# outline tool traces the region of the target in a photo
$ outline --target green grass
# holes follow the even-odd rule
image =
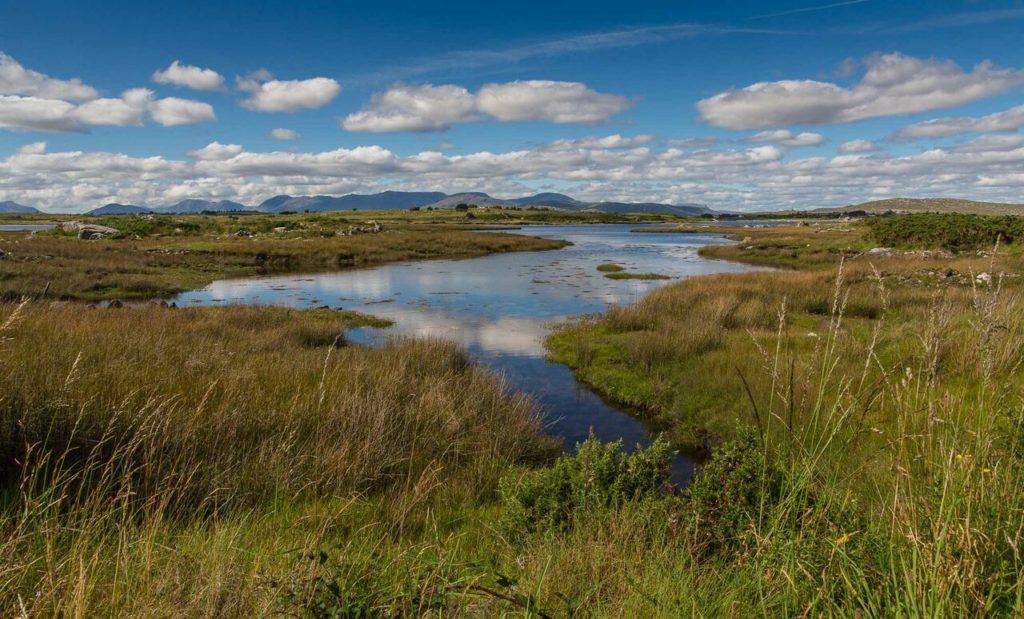
[[[628,280],[632,279],[641,280],[661,280],[672,279],[668,276],[655,273],[640,273],[618,272],[605,273],[606,278],[617,280]]]
[[[870,237],[881,246],[903,248],[940,248],[955,252],[990,249],[998,242],[1002,244],[1011,244],[1024,237],[1024,219],[1016,216],[990,216],[955,214],[930,214],[921,213],[902,216],[873,218],[867,221]]]
[[[673,444],[711,454],[713,459],[673,508],[680,531],[662,544],[700,558],[694,564],[676,554],[662,559],[686,572],[672,589],[661,564],[648,586],[660,609],[675,603],[676,612],[739,613],[745,615],[847,615],[1012,616],[1021,612],[1024,583],[1014,551],[1024,525],[1024,468],[1020,466],[1024,351],[1023,299],[1015,277],[1022,265],[1014,252],[993,257],[942,257],[941,253],[912,253],[878,257],[831,249],[871,246],[865,227],[826,225],[739,232],[753,237],[729,248],[724,255],[752,263],[799,267],[805,270],[725,275],[683,281],[652,292],[635,305],[570,324],[550,338],[551,355],[604,395],[633,405],[665,427]],[[993,273],[993,283],[977,284],[972,273]]]
[[[405,260],[473,257],[506,251],[530,251],[563,247],[564,242],[519,235],[478,232],[445,225],[395,224],[378,234],[336,235],[337,230],[348,230],[348,220],[335,216],[275,216],[228,216],[156,217],[151,220],[130,216],[102,218],[100,222],[118,227],[125,232],[112,239],[85,241],[58,231],[28,235],[24,233],[0,233],[0,298],[11,300],[45,293],[48,298],[69,300],[140,299],[166,297],[207,284],[215,279],[258,275],[339,270]],[[251,236],[236,237],[237,230],[243,230]]]
[[[670,444],[702,448],[709,457],[689,488],[666,489],[668,442],[632,454],[591,439],[574,456],[560,455],[543,436],[537,406],[473,364],[457,347],[437,341],[396,341],[378,350],[347,346],[340,335],[347,326],[384,323],[353,313],[241,307],[97,309],[71,303],[0,304],[0,606],[28,616],[810,616],[1020,616],[1024,610],[1024,567],[1017,551],[1024,540],[1024,380],[1024,297],[1016,279],[1020,258],[912,254],[877,257],[828,252],[829,247],[869,245],[862,228],[811,227],[757,231],[735,251],[760,264],[775,261],[778,242],[794,247],[784,262],[804,269],[690,279],[659,288],[635,304],[567,326],[551,338],[552,353],[604,394],[632,403],[666,429]],[[977,284],[972,273],[994,273],[991,284]]]
[[[597,268],[598,271],[606,273],[614,273],[624,271],[625,267],[617,264],[611,263],[600,264]]]

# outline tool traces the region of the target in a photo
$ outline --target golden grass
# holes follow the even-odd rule
[[[877,336],[877,354],[892,363],[906,355],[907,341],[939,311],[951,334],[970,329],[969,313],[974,310],[976,274],[1007,272],[1003,285],[1015,290],[1020,261],[1009,254],[995,258],[974,255],[951,258],[919,252],[882,257],[833,250],[836,245],[865,246],[859,229],[848,231],[790,226],[780,228],[750,229],[737,233],[754,237],[734,245],[704,247],[701,253],[762,265],[803,266],[809,270],[763,272],[694,278],[657,289],[632,306],[614,308],[601,318],[584,320],[559,332],[550,342],[556,360],[570,364],[582,379],[610,396],[641,409],[670,426],[677,445],[706,449],[732,434],[737,419],[748,419],[750,408],[742,377],[757,376],[763,362],[763,348],[777,336],[779,310],[785,306],[787,314],[785,345],[797,353],[811,353],[820,343],[834,309],[833,291],[837,264],[844,259],[843,292],[845,327],[857,336],[840,358],[852,368],[862,362],[855,351]],[[943,351],[943,374],[957,377],[979,361],[980,352],[957,346],[957,355]],[[876,334],[876,326],[883,317],[886,327]]]
[[[548,452],[534,405],[524,397],[509,393],[495,377],[475,367],[450,343],[402,340],[378,350],[346,347],[340,330],[374,320],[342,312],[237,307],[176,310],[154,306],[131,309],[86,309],[79,306],[32,303],[0,309],[3,341],[0,345],[0,475],[5,523],[0,542],[0,605],[8,609],[27,602],[33,614],[92,612],[115,609],[125,595],[146,595],[137,610],[157,615],[161,599],[213,604],[226,595],[224,613],[245,615],[261,581],[245,568],[271,563],[283,570],[297,561],[282,544],[321,540],[323,528],[349,509],[346,502],[371,500],[385,510],[384,527],[401,526],[411,512],[432,504],[438,492],[465,501],[489,496],[507,465]],[[160,545],[169,543],[238,581],[206,584],[183,572],[163,582],[151,579],[145,561],[170,561],[166,569],[189,570],[188,563],[164,552]],[[239,557],[236,536],[274,556]],[[124,580],[115,570],[143,570]],[[274,533],[274,526],[301,527],[293,532]],[[305,505],[316,515],[301,525]],[[259,531],[270,532],[274,541],[258,539]],[[241,558],[241,573],[229,563]]]
[[[85,300],[165,297],[206,284],[219,278],[278,273],[327,271],[407,260],[474,257],[498,252],[552,249],[564,246],[563,242],[518,235],[500,234],[434,227],[413,227],[386,229],[383,233],[348,236],[320,236],[322,222],[291,233],[262,232],[250,237],[239,237],[203,230],[170,235],[88,241],[57,234],[0,234],[0,297],[12,301],[24,296]]]

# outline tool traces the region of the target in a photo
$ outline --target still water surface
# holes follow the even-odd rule
[[[34,231],[39,231],[48,230],[56,227],[56,224],[4,224],[0,226],[0,232]]]
[[[531,394],[543,409],[549,432],[570,448],[592,433],[606,441],[622,439],[627,447],[649,443],[652,433],[640,422],[577,382],[567,367],[547,361],[543,341],[554,325],[577,315],[604,312],[609,305],[631,303],[649,291],[671,281],[607,280],[595,267],[610,261],[637,272],[653,272],[680,278],[706,274],[747,270],[743,265],[703,259],[696,254],[701,246],[727,242],[720,235],[659,233],[651,234],[630,233],[631,225],[611,225],[525,226],[523,234],[570,240],[574,245],[561,250],[502,254],[472,259],[398,263],[366,269],[321,274],[217,281],[204,288],[182,294],[175,301],[180,305],[246,303],[306,307],[331,306],[368,313],[395,321],[390,329],[359,328],[348,332],[349,341],[377,346],[393,335],[443,338],[462,343],[476,362],[504,374],[511,387]],[[693,462],[681,455],[674,464],[674,480],[682,484],[694,473]]]

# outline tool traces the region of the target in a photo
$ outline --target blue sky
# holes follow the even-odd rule
[[[277,193],[345,193],[396,189],[485,190],[504,197],[555,188],[587,199],[625,199],[707,203],[715,207],[748,209],[829,206],[894,195],[939,195],[1024,202],[1024,110],[1013,110],[1024,103],[1024,5],[1020,2],[951,1],[909,2],[804,0],[784,2],[690,2],[613,5],[520,2],[510,7],[463,3],[218,2],[214,3],[0,2],[0,197],[53,210],[83,210],[111,200],[159,205],[190,197],[258,202]],[[948,117],[956,122],[919,124]]]

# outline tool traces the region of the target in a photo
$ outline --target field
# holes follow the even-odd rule
[[[732,454],[729,467],[749,506],[742,528],[743,547],[715,569],[718,593],[744,591],[739,600],[759,599],[766,614],[835,613],[952,615],[1017,614],[1021,609],[1021,565],[1016,553],[1024,524],[1020,454],[1024,348],[1019,249],[1015,243],[972,234],[1017,222],[932,215],[879,220],[732,231],[739,244],[703,248],[702,254],[783,270],[693,279],[661,288],[634,305],[565,327],[549,341],[554,358],[573,367],[579,377],[613,399],[627,402],[659,421],[674,444],[712,455],[702,476],[721,472],[721,457]],[[756,445],[752,462],[734,456],[737,445]],[[826,537],[816,550],[804,527]],[[902,249],[870,252],[883,240]]]
[[[58,229],[27,235],[22,232],[0,234],[0,298],[15,300],[25,295],[67,300],[144,299],[169,296],[222,278],[281,273],[326,271],[406,260],[473,257],[498,252],[561,248],[563,243],[524,236],[467,230],[463,213],[423,214],[400,212],[376,212],[366,214],[284,215],[157,216],[150,218],[130,216],[87,217],[86,222],[113,227],[120,231],[111,238],[85,241]],[[340,235],[353,227],[366,227],[371,220],[383,224],[383,232]],[[54,218],[8,216],[2,223],[23,223]]]
[[[34,300],[0,304],[0,606],[28,616],[559,616],[1019,616],[1024,609],[1021,546],[1024,527],[1024,383],[1024,320],[1018,240],[961,234],[963,223],[929,215],[927,220],[730,229],[738,243],[704,248],[706,255],[777,269],[672,282],[631,305],[564,326],[549,342],[552,355],[610,398],[628,402],[667,429],[665,439],[627,456],[618,446],[589,441],[574,455],[562,455],[544,434],[536,405],[469,361],[457,347],[443,342],[397,340],[378,350],[345,345],[343,330],[352,325],[386,325],[369,316],[323,309],[94,307],[77,302]],[[668,487],[668,456],[675,447],[704,454],[704,468],[686,489]],[[99,252],[126,239],[92,242],[53,238]],[[478,236],[431,223],[433,234]],[[392,242],[407,232],[397,224],[394,234],[363,235]],[[263,242],[261,230],[253,237],[232,237],[227,243]],[[984,219],[967,227],[988,232],[994,222]]]

